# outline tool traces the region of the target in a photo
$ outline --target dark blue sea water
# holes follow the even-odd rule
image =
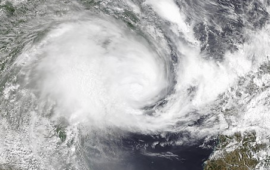
[[[184,134],[174,134],[170,133],[163,137],[160,135],[150,135],[134,134],[130,134],[126,137],[122,138],[121,142],[119,142],[117,147],[126,152],[125,156],[118,161],[109,161],[106,163],[96,163],[92,164],[93,169],[98,170],[112,170],[116,169],[123,170],[203,170],[204,161],[208,159],[213,150],[215,144],[215,140],[210,141],[206,144],[203,140],[189,143],[181,145],[177,145],[176,142],[186,135]],[[202,144],[205,144],[209,147],[201,147]]]

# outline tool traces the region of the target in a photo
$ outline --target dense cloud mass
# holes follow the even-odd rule
[[[268,98],[270,41],[269,2],[261,0],[236,1],[224,0],[209,0],[205,1],[193,0],[108,0],[100,1],[94,0],[60,1],[50,0],[45,2],[36,0],[30,1],[0,1],[0,120],[0,169],[23,169],[133,170],[137,169],[148,170],[171,170],[169,169],[192,170],[203,169],[204,160],[219,158],[223,150],[232,151],[235,142],[219,150],[222,135],[231,136],[237,133],[256,134],[256,143],[268,146],[269,116]],[[253,167],[264,169],[269,166],[263,162],[269,157],[267,148],[254,151],[252,158],[258,160]]]

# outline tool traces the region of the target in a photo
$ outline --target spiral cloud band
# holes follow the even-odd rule
[[[0,141],[0,168],[30,169],[127,170],[139,169],[147,170],[151,167],[158,170],[179,168],[195,170],[202,166],[204,160],[210,158],[217,158],[221,152],[212,150],[221,135],[232,135],[252,130],[257,142],[267,144],[269,106],[267,105],[269,76],[267,67],[270,41],[268,17],[269,6],[259,0],[253,7],[256,15],[250,12],[251,7],[242,2],[241,8],[232,2],[212,0],[204,2],[194,0],[186,1],[174,0],[118,1],[74,0],[68,2],[51,0],[50,2],[35,1],[31,2],[17,1],[6,2],[0,6],[0,18],[3,23],[0,32],[1,75],[0,88],[0,133],[3,137]],[[267,149],[255,153],[263,159],[267,159]],[[194,158],[196,163],[188,162]],[[229,144],[226,149],[232,150]]]

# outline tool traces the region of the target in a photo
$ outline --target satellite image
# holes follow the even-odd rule
[[[0,0],[0,170],[270,170],[270,6],[270,0]]]

